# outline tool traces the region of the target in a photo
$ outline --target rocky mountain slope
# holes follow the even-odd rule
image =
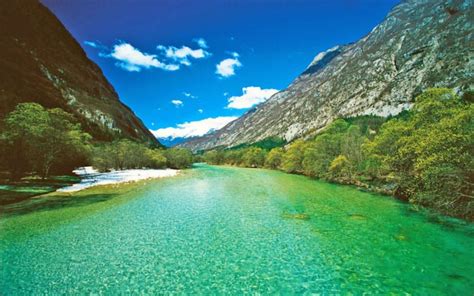
[[[181,144],[196,151],[218,147],[230,147],[245,143],[252,143],[273,136],[278,136],[290,141],[296,138],[316,133],[336,118],[370,114],[382,116],[394,115],[411,106],[414,97],[428,87],[452,87],[462,92],[473,88],[474,64],[474,9],[473,0],[407,0],[394,7],[382,23],[375,27],[367,36],[352,44],[334,47],[323,53],[318,54],[305,71],[286,89],[276,94],[266,101],[215,133]]]
[[[7,0],[0,2],[0,119],[13,109],[19,102],[36,102],[48,108],[59,107],[76,115],[83,127],[97,139],[104,140],[109,140],[120,137],[130,138],[152,143],[157,143],[156,139],[127,106],[121,103],[115,90],[107,80],[98,66],[88,59],[82,48],[54,15],[44,6],[36,0]]]

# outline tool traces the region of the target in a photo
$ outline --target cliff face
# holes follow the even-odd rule
[[[286,89],[276,94],[266,101],[215,133],[187,142],[181,145],[196,150],[208,149],[219,146],[229,147],[244,143],[251,143],[273,136],[278,136],[290,141],[296,138],[315,133],[337,118],[368,114],[383,116],[393,115],[411,107],[414,97],[425,89],[432,87],[447,87],[454,88],[461,92],[474,87],[474,9],[473,0],[406,0],[393,8],[384,21],[372,30],[367,36],[352,44],[334,47],[323,53],[318,54],[305,71]]]
[[[109,140],[122,137],[134,139],[145,142],[157,143],[156,139],[128,107],[119,101],[117,94],[96,64],[89,60],[81,47],[61,23],[49,10],[36,0],[6,0],[0,2],[0,119],[13,109],[19,102],[36,102],[48,108],[59,107],[75,115],[86,130],[99,140]]]

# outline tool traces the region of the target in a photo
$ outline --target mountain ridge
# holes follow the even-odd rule
[[[46,7],[37,0],[19,0],[17,1],[5,1],[0,4],[0,64],[2,76],[0,80],[0,120],[20,102],[36,102],[48,108],[58,107],[75,115],[85,130],[91,134],[95,139],[108,141],[118,138],[128,138],[156,145],[160,144],[129,107],[119,100],[118,95],[113,87],[108,81],[99,67],[87,57],[86,53],[57,17]]]
[[[329,49],[321,59],[312,64],[285,89],[274,95],[266,101],[216,132],[184,143],[180,145],[196,151],[222,147],[231,147],[245,143],[252,143],[275,135],[289,142],[299,137],[315,134],[336,118],[370,114],[382,116],[395,115],[411,107],[414,97],[425,89],[432,87],[449,87],[461,92],[473,89],[474,48],[472,24],[469,20],[474,18],[473,0],[452,0],[422,1],[406,0],[395,6],[388,14],[385,19],[368,34],[356,42],[335,48],[329,61],[317,66],[328,54]]]

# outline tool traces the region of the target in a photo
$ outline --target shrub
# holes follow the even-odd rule
[[[249,167],[255,168],[258,167],[263,167],[265,159],[265,152],[263,149],[256,147],[249,147],[251,148],[247,148],[242,156],[242,162],[244,166]]]
[[[193,156],[190,150],[183,148],[173,148],[165,150],[165,156],[167,160],[167,166],[171,168],[179,169],[186,168],[190,167],[192,165],[193,157]]]
[[[18,179],[28,171],[33,171],[45,178],[53,171],[69,171],[77,165],[85,164],[90,150],[90,135],[82,131],[80,126],[72,115],[58,108],[46,109],[36,103],[22,103],[17,105],[15,109],[5,117],[1,135],[3,151],[7,156],[3,158],[4,165],[11,173],[13,178]]]
[[[284,150],[281,148],[274,148],[266,155],[264,166],[267,168],[272,169],[276,169],[280,168],[282,161],[284,153]]]

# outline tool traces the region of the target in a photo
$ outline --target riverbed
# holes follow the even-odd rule
[[[160,293],[213,294],[271,293],[292,294],[314,293],[329,294],[347,293],[441,295],[472,295],[474,288],[474,225],[467,222],[438,215],[384,196],[363,192],[353,187],[325,183],[304,177],[265,170],[199,165],[172,178],[145,180],[130,184],[99,186],[72,193],[54,193],[4,208],[0,220],[0,255],[1,261],[0,290],[3,295],[69,294],[153,294]]]

